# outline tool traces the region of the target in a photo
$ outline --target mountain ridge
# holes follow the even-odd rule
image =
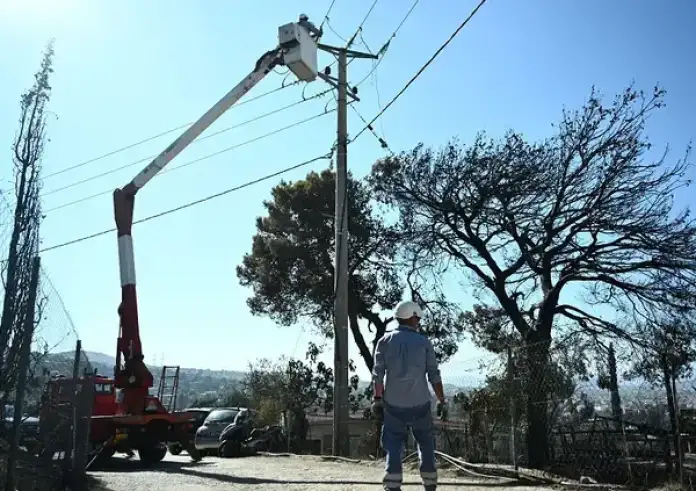
[[[100,352],[84,351],[84,353],[91,364],[96,365],[110,366],[109,372],[101,375],[110,375],[113,370],[116,360],[114,356],[105,354]],[[185,367],[181,366],[180,371],[202,371],[225,374],[229,374],[240,379],[246,373],[238,370],[216,369],[211,369],[192,367]],[[158,365],[145,363],[149,368],[153,369],[157,368],[161,370],[162,366]],[[62,352],[55,355],[68,355],[72,356],[73,352]]]

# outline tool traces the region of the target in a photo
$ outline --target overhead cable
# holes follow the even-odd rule
[[[386,111],[390,107],[400,98],[403,94],[422,74],[439,55],[461,31],[475,15],[486,2],[488,0],[481,0],[479,3],[469,15],[440,47],[436,51],[429,59],[393,98],[378,112],[376,116],[363,127],[350,142],[354,141],[374,124]]]
[[[201,204],[221,197],[273,178],[279,176],[321,160],[332,159],[334,148],[330,152],[282,169],[264,176],[204,197],[163,211],[140,219],[134,220],[133,225],[138,224],[154,220]],[[99,237],[116,231],[115,227],[110,229],[104,230],[41,249],[39,252],[42,253],[72,245]]]

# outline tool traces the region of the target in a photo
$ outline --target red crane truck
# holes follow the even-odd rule
[[[153,384],[153,376],[145,364],[141,342],[137,303],[135,267],[132,233],[134,205],[136,194],[169,163],[222,115],[266,76],[275,66],[286,65],[301,81],[310,82],[323,75],[317,72],[317,52],[321,30],[316,28],[305,15],[300,15],[299,22],[282,25],[278,31],[279,43],[276,48],[265,53],[259,58],[252,72],[247,76],[184,132],[127,184],[113,192],[114,215],[117,233],[121,288],[121,302],[119,307],[120,331],[117,341],[116,360],[113,382],[114,389],[113,400],[95,401],[91,433],[92,439],[100,448],[93,458],[113,454],[117,449],[136,450],[141,460],[148,463],[159,462],[165,457],[167,442],[179,442],[194,460],[200,460],[199,452],[194,447],[188,427],[193,420],[193,415],[168,410],[157,397],[150,395],[149,391]],[[101,383],[111,383],[111,379],[97,380]]]

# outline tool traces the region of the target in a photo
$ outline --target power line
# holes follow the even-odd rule
[[[295,355],[301,338],[304,333],[304,329],[302,328],[301,328],[298,334],[293,350],[291,357],[292,358],[294,358]]]
[[[336,2],[336,0],[332,0],[322,21],[319,28],[321,29],[325,23],[329,21],[329,16]]]
[[[229,131],[252,123],[281,112],[322,96],[332,91],[332,89],[328,89],[310,97],[302,99],[293,103],[263,114],[242,122],[222,129],[216,132],[196,139],[193,143],[199,142],[219,135]],[[84,179],[41,193],[43,197],[68,189],[114,173],[137,164],[145,162],[154,159],[157,155],[152,155],[100,173]],[[294,124],[287,127],[281,128],[281,130],[289,129],[297,124]],[[275,134],[275,132],[263,136],[263,137]]]
[[[373,0],[373,2],[359,25],[351,37],[347,39],[337,32],[330,23],[330,20],[327,16],[322,23],[322,27],[325,22],[330,30],[341,40],[346,43],[345,49],[350,48],[355,41],[356,37],[360,37],[362,43],[370,54],[372,53],[361,34],[364,25],[370,16],[379,0]],[[336,59],[326,67],[330,68],[337,64],[338,60]],[[352,57],[348,62],[348,66],[356,59]]]
[[[219,155],[275,135],[282,132],[307,123],[336,111],[336,108],[326,110],[322,112],[272,131],[262,135],[225,148],[217,151],[172,167],[168,167],[158,173],[156,177],[192,165]],[[135,165],[141,160],[124,165],[69,185],[54,191],[55,192],[76,186]],[[100,196],[113,192],[113,188],[76,200],[48,209],[45,213],[47,213]],[[150,160],[151,158],[143,160]]]
[[[336,107],[332,109],[326,109],[321,113],[270,132],[260,136],[223,149],[193,160],[173,167],[167,168],[156,175],[159,176],[210,158],[235,149],[266,138],[321,117],[336,111]],[[100,192],[55,206],[44,211],[45,214],[87,201],[104,195],[113,193],[113,187]],[[109,173],[112,173],[150,159],[153,157],[149,157],[108,171],[100,175],[84,180],[88,181]],[[347,104],[353,105],[352,101]],[[327,92],[331,92],[330,88]]]
[[[379,0],[373,0],[373,2],[358,27],[358,31],[361,31],[365,23],[368,19],[372,13]]]
[[[43,180],[47,179],[84,166],[114,155],[151,141],[189,126],[194,122],[190,122],[178,126],[136,142],[95,157],[43,176]],[[298,84],[299,79],[286,85],[284,84],[274,89],[258,95],[249,99],[238,102],[232,109],[257,100],[285,89]]]
[[[361,33],[364,25],[372,13],[379,0],[373,0],[373,2],[353,35],[347,43],[346,48],[350,48],[358,35]],[[367,48],[367,45],[364,46]],[[368,50],[369,52],[369,47]]]
[[[364,38],[362,28],[359,33],[360,42],[366,49],[368,53],[373,54],[373,52],[369,46],[368,47],[367,43]]]
[[[227,189],[217,193],[206,196],[197,200],[188,202],[173,208],[133,221],[134,225],[156,219],[212,200],[243,189],[259,183],[311,164],[318,161],[332,158],[334,148],[330,152],[282,169],[278,171]],[[38,253],[41,253],[71,245],[96,238],[109,233],[116,231],[115,227],[105,230],[41,249]]]
[[[415,0],[409,10],[404,17],[393,33],[390,38],[390,40],[396,37],[396,35],[398,32],[402,27],[409,17],[419,2],[421,0]]]
[[[376,70],[384,58],[384,56],[389,47],[391,42],[396,36],[418,4],[421,0],[414,0],[411,6],[397,27],[392,33],[385,43],[382,46],[378,52],[380,58],[374,63],[372,68],[368,74],[355,85],[359,86],[367,80]]]
[[[326,24],[330,31],[341,40],[346,43],[350,43],[350,41],[337,32],[337,30],[333,28],[328,19],[327,18],[326,23]]]
[[[387,143],[385,138],[381,137],[374,129],[371,125],[370,130],[374,136],[380,144],[380,146],[392,155],[393,155],[393,151],[389,147]],[[367,124],[367,121],[358,110],[355,105],[356,104],[348,104],[351,108],[362,121]],[[338,104],[338,99],[335,93],[332,95]]]
[[[355,106],[350,106],[357,115],[367,126],[367,127],[378,141],[381,147],[388,152],[393,155],[393,151],[389,147],[385,139],[378,134],[375,130],[373,126],[368,123],[368,122],[357,109]]]
[[[370,128],[373,123],[383,115],[386,111],[420,76],[427,68],[462,30],[475,15],[487,0],[481,0],[469,15],[458,27],[446,41],[445,43],[441,45],[431,57],[416,73],[396,95],[387,103],[385,107],[380,110],[374,118],[365,125],[351,141],[353,142],[363,133]]]

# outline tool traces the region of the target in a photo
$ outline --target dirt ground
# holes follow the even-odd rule
[[[319,457],[301,456],[259,456],[235,459],[206,458],[201,463],[192,463],[186,455],[175,457],[168,454],[166,460],[151,469],[143,468],[136,459],[131,461],[115,458],[108,468],[89,473],[100,483],[93,491],[199,491],[217,489],[244,491],[300,491],[354,491],[381,490],[382,464],[370,462],[354,463],[327,461]],[[442,473],[438,489],[445,491],[484,490],[499,488],[509,491],[521,491],[523,487],[514,486],[502,481],[456,477]],[[411,491],[423,489],[417,473],[405,474],[403,489]],[[524,491],[533,491],[537,489],[525,486]]]

